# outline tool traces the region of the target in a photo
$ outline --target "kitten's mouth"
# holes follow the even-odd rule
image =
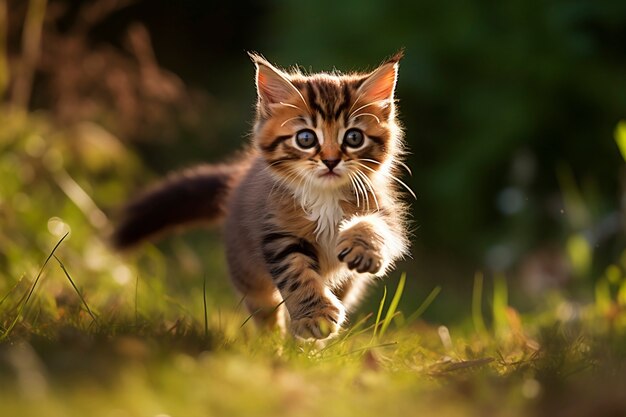
[[[341,176],[333,171],[328,171],[318,176],[321,178],[330,178],[339,177]]]

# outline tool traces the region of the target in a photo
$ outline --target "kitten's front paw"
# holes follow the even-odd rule
[[[373,231],[369,225],[357,224],[341,232],[336,249],[337,256],[340,261],[346,263],[349,269],[353,269],[360,273],[376,273],[380,271],[383,265],[384,258],[381,252],[383,246],[379,236]]]
[[[345,312],[341,307],[330,304],[325,306],[321,306],[314,311],[308,313],[300,318],[292,319],[291,326],[292,333],[296,336],[306,339],[312,338],[317,339],[324,339],[336,335],[340,328],[340,325],[345,317]]]

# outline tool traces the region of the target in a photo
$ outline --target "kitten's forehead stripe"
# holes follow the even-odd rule
[[[318,101],[318,93],[315,88],[312,82],[308,81],[306,84],[307,93],[309,98],[309,103],[313,111],[321,115],[322,119],[327,119],[326,115],[323,108]]]
[[[305,91],[311,108],[315,113],[320,115],[324,121],[339,120],[342,114],[344,115],[344,124],[347,123],[347,111],[350,105],[352,98],[350,81],[349,80],[316,78],[303,83],[296,83],[299,88]]]
[[[344,112],[344,124],[348,124],[347,123],[348,116],[347,111],[350,104],[351,98],[350,90],[347,82],[342,82],[342,95],[343,93],[342,99],[336,110],[334,114],[334,120],[338,120],[342,112]]]

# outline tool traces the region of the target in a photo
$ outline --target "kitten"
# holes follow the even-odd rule
[[[128,205],[113,238],[117,247],[126,248],[169,228],[225,218],[224,227],[227,258],[233,284],[244,296],[245,304],[261,326],[289,326],[294,335],[303,338],[323,339],[335,335],[346,319],[346,312],[354,308],[374,276],[382,276],[409,250],[405,227],[407,207],[400,199],[397,175],[404,149],[401,129],[396,118],[394,93],[400,53],[370,73],[345,75],[324,73],[308,75],[280,70],[258,55],[250,54],[256,66],[257,109],[251,148],[234,162],[216,166],[203,166],[176,174],[140,195]]]

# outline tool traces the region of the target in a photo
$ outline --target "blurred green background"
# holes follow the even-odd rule
[[[405,310],[413,310],[436,285],[444,290],[425,316],[436,322],[465,316],[470,308],[474,272],[485,271],[487,288],[494,276],[506,277],[512,304],[523,310],[545,301],[553,292],[580,299],[597,297],[599,282],[621,283],[626,268],[624,222],[626,199],[626,172],[617,139],[617,124],[626,117],[626,2],[619,1],[377,1],[346,0],[341,2],[162,0],[56,0],[44,1],[0,0],[0,49],[0,265],[7,289],[41,260],[35,256],[29,267],[15,261],[27,251],[46,252],[67,228],[71,229],[69,264],[107,277],[121,285],[136,278],[136,270],[106,247],[106,237],[117,210],[132,193],[171,170],[203,162],[221,161],[248,141],[255,100],[253,67],[245,51],[258,51],[281,67],[299,65],[308,71],[369,70],[402,47],[407,53],[400,67],[397,96],[411,154],[407,162],[414,174],[404,179],[419,196],[413,203],[413,258],[400,265],[391,282],[404,270],[410,276],[403,301]],[[175,301],[177,292],[196,292],[203,275],[208,275],[215,303],[236,304],[225,274],[217,230],[175,237],[131,255],[150,285],[165,286]],[[381,297],[371,295],[369,310]]]

